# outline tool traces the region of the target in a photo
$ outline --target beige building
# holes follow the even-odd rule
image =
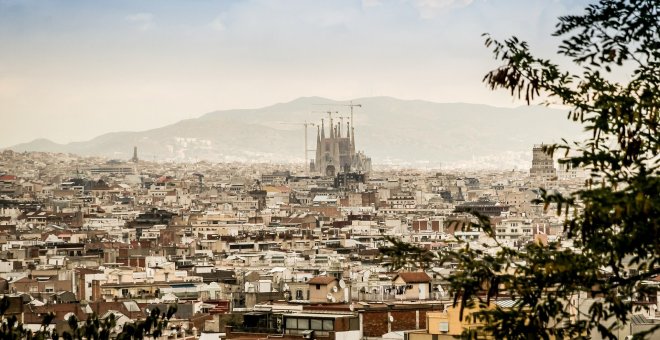
[[[424,300],[430,298],[431,286],[431,278],[424,272],[402,272],[396,275],[393,281],[395,292],[396,299],[409,300]]]
[[[426,315],[427,319],[426,321],[427,329],[424,331],[413,332],[409,333],[408,340],[434,340],[453,339],[460,338],[464,331],[477,327],[480,324],[475,322],[471,316],[479,308],[464,308],[462,321],[460,317],[460,304],[454,307],[450,306],[443,311],[439,312],[428,312]]]
[[[339,280],[332,276],[318,276],[309,280],[307,283],[309,287],[309,301],[313,303],[321,303],[344,302],[344,297],[343,290],[340,286]]]

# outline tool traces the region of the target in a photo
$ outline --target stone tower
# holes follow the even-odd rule
[[[339,173],[358,172],[371,172],[371,159],[365,156],[364,153],[356,152],[354,128],[352,128],[350,123],[345,124],[346,132],[342,131],[342,123],[335,124],[331,118],[330,120],[328,135],[326,137],[326,128],[323,120],[317,131],[317,138],[316,157],[310,165],[314,171],[319,173],[324,176],[334,177]]]
[[[350,122],[347,126],[346,134],[342,135],[341,123],[334,124],[332,118],[330,120],[328,137],[325,133],[326,132],[325,123],[322,121],[321,127],[317,133],[317,145],[315,163],[316,171],[326,176],[334,176],[338,173],[343,172],[350,172],[354,153],[354,144],[350,132]]]
[[[557,175],[554,163],[553,157],[549,155],[543,151],[543,144],[539,145],[535,145],[533,148],[533,153],[532,166],[530,169],[530,176],[535,177],[554,177]]]
[[[136,163],[138,163],[139,159],[138,160],[137,146],[134,146],[133,158],[132,156],[131,161],[131,162]]]

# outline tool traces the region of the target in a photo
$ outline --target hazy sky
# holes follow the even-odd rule
[[[178,1],[0,0],[0,147],[42,138],[62,143],[89,139],[106,132],[154,128],[219,109],[260,107],[305,96],[320,96],[341,100],[367,96],[391,96],[404,99],[422,99],[440,102],[470,102],[502,106],[521,105],[502,92],[492,93],[481,83],[482,75],[497,65],[483,44],[482,33],[488,32],[500,39],[514,34],[527,41],[540,55],[551,56],[556,49],[557,39],[549,37],[559,15],[582,12],[587,0],[346,0],[212,1],[198,0]]]

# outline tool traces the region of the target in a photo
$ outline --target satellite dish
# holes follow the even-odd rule
[[[388,319],[391,324],[394,320],[393,316],[390,315]]]
[[[332,301],[333,303],[337,301],[336,300],[335,297],[332,297],[331,299],[331,303]]]
[[[339,285],[342,289],[346,288],[346,284],[344,280],[343,279],[339,281]]]
[[[337,292],[338,290],[337,286],[334,286],[332,289],[333,292]]]
[[[355,308],[353,304],[350,304],[349,309],[352,313],[355,309]]]
[[[290,289],[288,285],[288,284],[285,283],[283,287],[283,291],[289,291]]]
[[[331,293],[328,293],[326,296],[327,300],[332,300],[333,297]]]

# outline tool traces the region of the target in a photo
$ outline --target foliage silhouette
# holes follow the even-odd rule
[[[563,241],[573,243],[573,247],[562,247],[559,242],[543,245],[531,243],[519,249],[500,247],[494,253],[468,247],[443,253],[429,262],[456,264],[457,271],[448,277],[456,306],[460,301],[461,317],[465,307],[479,306],[483,308],[470,316],[481,324],[464,335],[470,338],[489,336],[512,339],[589,338],[595,331],[605,338],[613,340],[634,311],[636,300],[657,294],[657,287],[643,282],[660,275],[660,181],[658,177],[660,162],[659,126],[660,100],[660,0],[602,0],[587,7],[583,14],[560,17],[555,34],[564,38],[557,53],[571,61],[574,72],[564,71],[558,63],[533,56],[527,43],[515,37],[499,41],[486,34],[485,43],[503,65],[484,76],[484,81],[492,90],[503,89],[528,103],[559,104],[570,108],[568,118],[583,126],[591,135],[585,140],[548,145],[544,148],[547,153],[560,156],[560,167],[587,169],[591,173],[583,189],[566,195],[541,189],[540,199],[535,201],[564,219]],[[390,262],[404,268],[408,253],[390,248],[415,247],[399,241],[383,251],[389,257],[402,256]],[[517,301],[511,308],[487,308],[497,296],[506,296]],[[497,242],[489,220],[478,216],[476,224]],[[592,306],[586,310],[577,308],[580,299],[589,298]],[[657,330],[657,326],[634,336],[641,339]]]
[[[42,321],[41,328],[35,332],[25,328],[18,320],[15,315],[6,315],[11,303],[8,297],[3,297],[0,301],[0,339],[26,339],[31,340],[60,339],[72,340],[76,339],[103,340],[115,339],[122,340],[136,340],[148,338],[156,338],[162,336],[164,331],[167,327],[169,320],[177,311],[176,305],[169,306],[166,313],[161,313],[158,308],[154,308],[144,320],[137,320],[125,323],[120,331],[116,330],[116,323],[115,316],[111,313],[103,320],[96,315],[91,315],[83,324],[73,315],[67,320],[68,330],[62,332],[61,336],[55,331],[48,328],[56,316],[52,313],[45,316]]]

